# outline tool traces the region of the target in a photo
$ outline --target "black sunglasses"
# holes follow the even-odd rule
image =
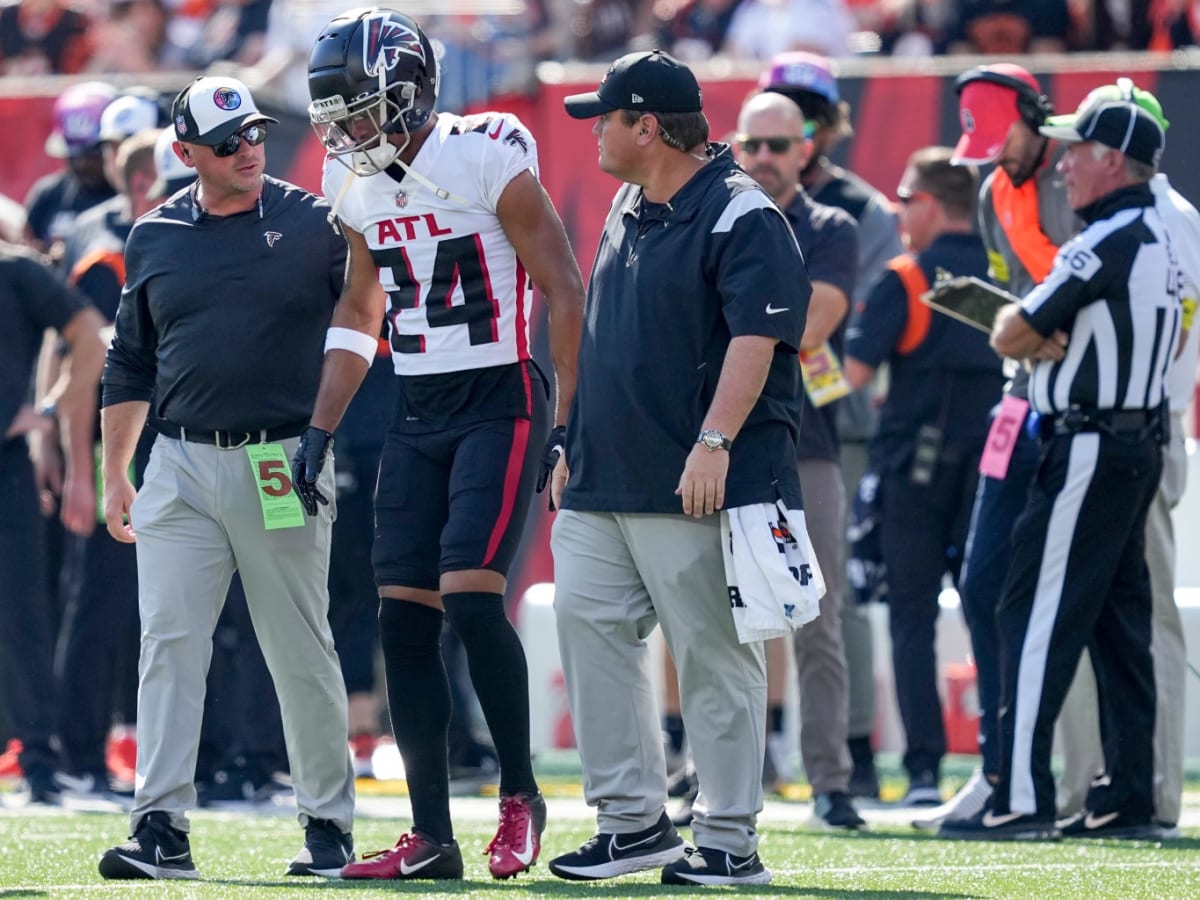
[[[739,147],[745,152],[752,155],[757,153],[764,143],[772,154],[781,154],[786,152],[793,143],[801,142],[805,139],[786,136],[758,137],[750,137],[739,135],[734,139]]]
[[[267,136],[266,126],[262,124],[254,124],[244,128],[230,136],[220,143],[211,146],[214,156],[221,158],[231,156],[238,152],[243,141],[252,146],[256,146],[264,142]]]

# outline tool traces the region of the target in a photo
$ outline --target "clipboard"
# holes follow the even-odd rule
[[[988,334],[992,332],[995,318],[999,309],[1006,305],[1019,302],[1020,298],[974,276],[958,276],[940,283],[920,297],[921,301],[935,310]]]

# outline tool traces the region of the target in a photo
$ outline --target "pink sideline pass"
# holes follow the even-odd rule
[[[992,423],[981,458],[979,468],[980,473],[1002,481],[1006,476],[1013,451],[1030,405],[1027,400],[1006,395],[1002,399],[998,413]]]

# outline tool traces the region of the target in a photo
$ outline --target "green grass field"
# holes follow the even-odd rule
[[[11,810],[0,814],[0,897],[154,896],[209,898],[275,898],[309,896],[332,889],[367,896],[397,895],[497,898],[532,897],[651,897],[687,893],[687,889],[662,887],[655,871],[605,882],[569,883],[552,877],[543,862],[582,843],[593,831],[589,812],[579,799],[554,798],[541,864],[514,882],[494,882],[488,874],[482,852],[494,829],[490,800],[455,800],[456,825],[467,868],[464,882],[334,882],[287,878],[280,874],[302,841],[293,817],[201,812],[193,817],[193,857],[204,878],[199,882],[104,882],[95,871],[99,853],[125,836],[128,822],[122,815],[58,811]],[[1182,839],[1163,843],[1083,842],[1032,845],[966,844],[938,841],[911,828],[891,813],[888,821],[873,821],[871,830],[858,834],[813,833],[802,828],[804,804],[770,803],[761,822],[763,859],[776,876],[771,886],[755,889],[707,889],[753,897],[875,898],[1073,898],[1200,898],[1200,830],[1185,827]],[[354,835],[359,851],[388,847],[410,823],[403,819],[359,818]]]

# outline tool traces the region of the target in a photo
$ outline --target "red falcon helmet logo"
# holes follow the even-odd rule
[[[392,21],[383,15],[371,15],[365,22],[364,58],[363,58],[364,70],[368,76],[377,77],[381,70],[389,71],[397,65],[401,54],[408,54],[420,60],[423,66],[427,63],[425,51],[419,33],[404,25]]]

